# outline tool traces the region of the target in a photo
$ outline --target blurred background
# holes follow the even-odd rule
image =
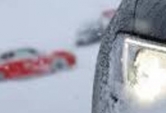
[[[22,80],[20,81],[16,80],[12,80],[4,81],[0,82],[0,112],[3,113],[69,113],[91,113],[91,102],[93,82],[96,60],[100,44],[101,38],[105,29],[112,17],[116,12],[116,10],[121,1],[122,0],[73,0],[69,1],[63,0],[0,0],[0,56],[5,52],[13,50],[20,48],[30,47],[40,51],[48,53],[54,51],[68,51],[75,56],[76,62],[73,68],[69,70],[60,71],[56,73],[46,74],[47,77],[37,78],[39,79]]]

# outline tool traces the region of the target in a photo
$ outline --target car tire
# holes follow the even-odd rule
[[[97,63],[95,75],[93,89],[92,113],[127,113],[124,111],[128,109],[128,107],[121,97],[120,93],[123,86],[123,80],[121,68],[120,58],[121,48],[117,39],[116,36],[120,32],[133,34],[136,35],[141,35],[147,37],[148,40],[153,40],[157,41],[166,42],[166,36],[165,38],[166,30],[166,1],[164,0],[122,0],[122,2],[117,12],[110,23],[102,39],[102,40],[97,60]],[[147,23],[146,29],[144,29],[144,26],[140,26],[141,23]]]
[[[69,66],[68,65],[67,61],[65,59],[59,58],[57,59],[55,59],[52,63],[51,67],[51,71],[54,72],[60,71],[68,69]]]

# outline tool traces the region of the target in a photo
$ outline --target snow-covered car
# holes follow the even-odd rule
[[[101,13],[101,15],[97,21],[92,21],[87,23],[78,30],[77,37],[76,45],[80,46],[94,44],[92,43],[100,42],[101,38],[102,38],[103,34],[109,23],[114,15],[116,11],[117,10],[111,9],[107,10],[106,10]]]
[[[64,51],[53,51],[52,53],[48,54],[44,54],[32,48],[22,48],[24,49],[19,49],[11,51],[6,52],[0,55],[0,80],[9,79],[26,77],[30,77],[36,75],[41,75],[52,72],[55,72],[73,67],[75,65],[76,61],[75,56],[71,53]]]

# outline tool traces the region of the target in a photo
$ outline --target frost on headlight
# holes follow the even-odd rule
[[[165,47],[160,47],[153,45],[155,46],[148,44],[140,42],[138,44],[137,41],[128,40],[125,45],[125,50],[126,52],[124,53],[125,63],[124,68],[126,71],[125,73],[127,88],[129,92],[135,99],[144,104],[152,103],[158,100],[162,99],[166,97],[166,52],[164,48]]]

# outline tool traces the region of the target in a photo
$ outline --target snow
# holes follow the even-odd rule
[[[77,65],[71,70],[54,74],[55,75],[48,75],[48,77],[44,77],[36,79],[2,82],[0,84],[0,112],[3,113],[67,113],[91,113],[91,105],[92,89],[94,73],[96,61],[97,56],[99,48],[99,44],[94,44],[94,45],[82,48],[77,48],[74,44],[76,39],[75,34],[76,29],[83,23],[89,20],[96,19],[102,10],[110,8],[116,8],[120,2],[120,0],[74,0],[70,1],[62,0],[0,0],[0,38],[1,36],[0,45],[0,53],[12,49],[23,47],[34,47],[40,50],[48,52],[61,49],[69,50],[75,54],[77,58]]]

